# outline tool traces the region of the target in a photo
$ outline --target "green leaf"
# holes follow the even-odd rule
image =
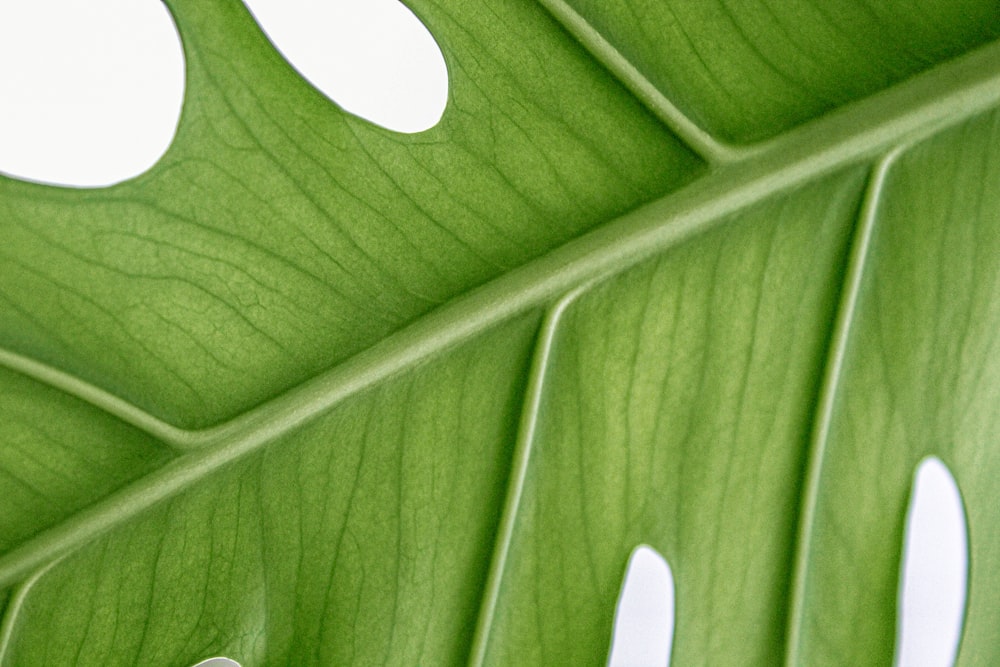
[[[998,36],[997,5],[979,0],[936,1],[890,0],[875,3],[842,1],[786,0],[782,3],[692,2],[638,2],[634,0],[544,0],[547,5],[562,5],[588,22],[668,99],[702,127],[723,141],[746,143],[765,139],[844,103],[865,96]]]
[[[999,662],[1000,519],[997,515],[1000,288],[1000,44],[980,45],[1000,32],[1000,15],[991,3],[790,3],[781,7],[680,3],[412,2],[447,56],[452,97],[440,125],[416,136],[393,134],[341,111],[294,74],[237,1],[169,2],[185,43],[189,90],[175,144],[151,172],[106,190],[67,190],[0,177],[0,498],[0,588],[7,589],[0,648],[3,664],[189,665],[216,654],[262,664],[601,664],[607,654],[617,593],[631,549],[647,542],[668,558],[678,586],[673,664],[885,664],[892,659],[903,521],[913,469],[928,454],[939,456],[954,471],[970,517],[970,595],[960,665]]]

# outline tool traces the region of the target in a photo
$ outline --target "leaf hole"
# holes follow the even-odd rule
[[[302,76],[321,92],[345,110],[382,127],[402,133],[417,133],[434,127],[442,117],[448,98],[448,76],[444,58],[436,41],[421,21],[398,0],[340,0],[333,2],[319,2],[315,0],[243,0],[273,44]]]
[[[0,2],[0,102],[0,173],[16,178],[72,187],[103,187],[134,177],[151,168],[163,156],[176,134],[184,93],[184,56],[176,27],[166,7],[157,0],[33,0],[32,2]]]
[[[214,658],[209,658],[192,665],[192,667],[241,667],[240,663],[232,659],[225,657],[212,657]]]
[[[955,479],[945,464],[937,457],[927,457],[917,466],[906,519],[897,619],[896,667],[952,667],[957,655],[964,621],[968,578],[968,533],[963,501]]]
[[[608,663],[608,667],[664,667],[669,665],[674,630],[675,600],[675,591],[672,573],[668,563],[657,551],[646,545],[638,545],[631,554],[616,609],[613,637]]]

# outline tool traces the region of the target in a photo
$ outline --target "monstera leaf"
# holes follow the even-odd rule
[[[160,162],[143,176],[102,190],[72,190],[0,178],[0,471],[0,583],[6,591],[0,650],[8,665],[187,665],[220,653],[250,665],[584,665],[604,662],[623,570],[633,547],[647,542],[668,558],[676,579],[678,616],[672,664],[875,665],[892,660],[902,529],[914,466],[933,453],[954,471],[968,513],[971,572],[960,665],[1000,664],[1000,512],[1000,111],[1000,14],[994,2],[786,2],[412,0],[446,55],[452,93],[440,125],[417,135],[397,135],[343,112],[297,76],[236,0],[170,0],[188,61],[186,99],[176,141]]]

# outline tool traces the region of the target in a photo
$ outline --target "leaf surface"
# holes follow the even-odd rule
[[[619,0],[545,0],[548,5],[564,5],[590,24],[674,104],[720,141],[744,144],[766,139],[846,102],[868,95],[997,36],[1000,31],[1000,16],[994,3],[987,0],[963,0],[952,2],[893,0],[878,2],[792,0],[779,3],[768,2],[742,3],[723,0],[710,2]]]
[[[903,519],[914,465],[930,453],[952,466],[969,512],[972,573],[961,664],[996,663],[997,513],[996,407],[1000,385],[995,350],[1000,313],[999,46],[991,45],[930,68],[993,37],[997,17],[982,6],[942,6],[916,20],[905,3],[828,17],[812,3],[768,10],[769,47],[819,96],[726,91],[746,104],[725,105],[690,54],[714,49],[728,77],[749,82],[775,73],[721,38],[733,29],[765,39],[756,14],[725,15],[723,4],[639,3],[413,2],[447,56],[452,93],[441,125],[420,135],[396,135],[338,110],[289,69],[238,2],[170,2],[185,44],[189,89],[175,145],[151,172],[106,190],[64,190],[0,177],[0,343],[1,586],[10,590],[0,636],[4,664],[191,664],[218,654],[244,664],[599,664],[606,658],[621,575],[633,547],[647,542],[668,559],[676,581],[678,614],[672,664],[884,664],[891,660]],[[893,36],[833,57],[821,36],[863,16],[865,29]],[[661,45],[633,28],[642,15],[674,37]],[[859,100],[795,128],[847,100]]]

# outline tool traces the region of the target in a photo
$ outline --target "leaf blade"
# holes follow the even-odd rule
[[[184,506],[197,496],[202,509],[221,510],[227,521],[236,518],[237,529],[224,531],[218,537],[237,536],[232,544],[245,546],[258,540],[261,529],[252,527],[255,510],[236,507],[236,511],[211,507],[203,492],[219,479],[230,480],[230,496],[239,494],[242,484],[253,484],[253,474],[248,473],[277,445],[332,419],[339,419],[367,396],[377,395],[427,372],[429,365],[438,368],[465,357],[458,350],[472,348],[483,336],[505,338],[496,327],[515,327],[515,321],[527,322],[534,311],[588,280],[599,278],[618,284],[642,271],[634,266],[668,249],[670,260],[659,260],[664,264],[713,238],[739,239],[740,225],[731,223],[730,217],[744,217],[799,197],[803,191],[814,193],[838,173],[861,174],[867,161],[904,141],[931,134],[996,104],[998,92],[996,63],[1000,49],[994,45],[936,72],[932,72],[894,90],[809,126],[785,134],[765,151],[745,157],[745,163],[721,169],[666,198],[628,214],[615,223],[574,240],[476,290],[470,296],[419,317],[413,324],[347,361],[340,368],[315,378],[238,416],[215,405],[189,404],[185,407],[175,400],[173,416],[201,414],[201,418],[180,422],[200,450],[185,455],[172,469],[170,464],[148,477],[69,519],[38,539],[30,541],[0,557],[0,568],[6,581],[16,581],[57,555],[62,555],[99,536],[100,540],[69,558],[76,565],[90,559],[87,574],[91,579],[72,582],[67,569],[56,569],[32,601],[34,617],[17,634],[15,651],[99,651],[98,644],[91,646],[79,639],[88,635],[91,627],[103,628],[96,637],[101,647],[117,646],[130,653],[116,656],[127,663],[130,655],[175,660],[179,656],[192,656],[192,662],[204,656],[195,655],[194,645],[185,645],[186,637],[222,646],[227,642],[234,643],[252,662],[280,660],[292,655],[297,631],[311,644],[294,658],[307,662],[338,660],[348,662],[357,658],[350,653],[350,632],[325,633],[326,615],[319,610],[332,600],[344,601],[332,593],[327,599],[310,591],[279,594],[273,605],[266,604],[268,589],[262,571],[249,561],[230,562],[236,569],[205,584],[220,591],[229,587],[242,602],[232,610],[219,603],[220,596],[211,599],[211,622],[186,626],[170,603],[143,601],[142,586],[134,582],[143,578],[141,569],[156,579],[157,567],[148,543],[160,540],[171,543],[174,555],[183,554],[181,535],[190,535],[195,542],[211,543],[216,536],[202,526],[180,527],[175,535],[161,530],[187,514],[179,511],[171,520],[172,508]],[[373,608],[382,609],[373,616],[381,630],[372,632],[358,649],[368,658],[409,662],[422,655],[420,624],[435,620],[414,611],[414,596],[407,592],[402,603],[408,608],[406,628],[397,638],[394,630],[387,630],[385,601],[407,588],[398,581],[395,589],[387,583]],[[140,636],[133,627],[109,633],[108,618],[100,609],[88,614],[90,584],[112,591],[121,579],[100,566],[96,549],[119,554],[110,561],[133,562],[134,570],[125,574],[135,584],[118,591],[140,612],[164,621],[145,628]],[[471,635],[476,604],[469,592],[474,586],[469,579],[456,594],[466,600],[443,614],[448,617],[448,629],[433,632],[434,655],[447,663],[458,659]],[[42,190],[22,189],[5,181],[0,186],[6,188],[0,200],[10,212],[19,207],[36,212],[69,204],[72,197],[42,195]],[[52,590],[64,585],[74,586],[79,615],[71,614],[67,639],[46,635],[45,614],[61,613]],[[41,329],[16,316],[8,333],[23,349],[41,349],[32,335]],[[115,384],[118,380],[106,378],[99,383],[120,391],[142,410],[144,406],[162,414],[163,403],[148,400],[155,392],[146,397]],[[223,20],[218,30],[205,23],[223,43],[234,38],[239,51],[247,46],[240,41],[238,17],[232,25]],[[580,654],[582,648],[555,641],[530,649],[555,657]],[[510,427],[514,420],[509,398],[506,416],[495,418],[491,440],[496,447],[513,438],[512,434],[497,436],[497,431]],[[401,511],[409,507],[387,496],[367,507],[368,516]],[[333,566],[328,580],[338,577],[345,589],[365,583],[363,577]],[[444,8],[426,9],[457,40],[461,34]],[[480,563],[480,578],[485,577],[486,539],[481,532],[473,541],[482,554],[468,558],[468,563]],[[129,537],[146,531],[142,538],[136,537],[135,544],[145,544],[146,560],[132,561],[128,554]],[[356,624],[366,619],[364,614],[336,609],[334,626],[343,629],[345,619]],[[325,455],[346,457],[355,456],[362,449],[356,444],[340,449],[325,443]],[[273,633],[261,632],[261,613],[274,612],[278,618],[272,622],[286,627]],[[735,266],[754,257],[754,243],[748,249],[732,250],[730,260]],[[318,613],[299,616],[290,607],[301,594],[310,600],[308,608]],[[230,419],[200,431],[190,427],[212,423],[204,416],[214,410]],[[374,559],[386,571],[408,567],[408,560]],[[49,346],[49,357],[38,355],[53,364],[72,366],[65,356],[56,359],[52,350],[67,354],[65,349]],[[321,562],[337,561],[341,548],[311,550],[310,554],[322,553]],[[426,576],[426,562],[424,573],[413,577],[418,589],[440,579],[440,575]],[[779,642],[760,642],[762,654],[774,657],[780,652]],[[344,494],[344,489],[335,489],[318,494],[315,506]],[[355,505],[338,501],[344,507],[334,513],[343,524],[348,521]],[[227,567],[225,557],[212,557],[205,567],[212,573]],[[163,583],[165,590],[184,590],[183,577],[173,576]],[[54,246],[59,239],[41,236],[38,229],[17,231]],[[218,4],[199,11],[231,16],[242,15]],[[628,382],[608,388],[611,403],[622,402],[621,394]],[[524,356],[529,343],[515,335],[498,346],[520,346]],[[348,428],[354,435],[380,432],[377,425]],[[387,137],[376,136],[363,145],[365,149],[391,143]],[[818,374],[818,362],[796,377],[798,382],[809,383],[809,373]],[[499,498],[498,473],[495,469],[485,484],[494,486],[493,498]],[[429,419],[414,418],[425,425],[424,435],[415,439],[425,443],[435,439],[426,425]],[[415,467],[430,465],[434,456],[425,448]],[[370,533],[372,544],[391,538],[391,531],[384,534],[374,530]],[[520,393],[509,389],[521,374],[515,370],[507,379],[508,397]],[[407,449],[401,446],[382,450],[398,457],[408,455]],[[581,658],[586,661],[603,654],[607,642]],[[452,520],[449,511],[439,508],[429,513],[446,521]],[[290,527],[275,519],[270,530],[277,535]],[[318,185],[306,169],[306,177],[298,186],[312,188]],[[240,141],[239,128],[225,127],[228,139]],[[291,502],[288,484],[284,487],[277,503]],[[713,417],[722,420],[736,416],[739,423],[740,409]],[[485,351],[481,356],[491,358],[494,372],[502,365],[497,359],[508,356],[490,357]],[[831,211],[817,200],[812,206],[829,217]],[[283,128],[268,126],[280,145]],[[683,629],[679,641],[697,644],[694,631],[685,640]],[[430,251],[434,235],[422,237],[421,243]],[[274,571],[284,572],[289,566],[277,558]],[[63,388],[73,390],[74,375],[67,375]],[[737,284],[731,293],[746,295],[746,286]],[[765,328],[783,320],[779,317],[762,321]],[[325,482],[342,480],[342,475],[330,473]],[[230,629],[219,636],[211,635],[221,625]],[[280,550],[281,540],[270,540],[270,548]],[[263,272],[279,275],[281,270],[267,266]],[[263,397],[270,395],[254,382],[254,389]],[[184,8],[193,17],[197,12],[192,3]],[[781,611],[777,603],[767,613],[773,616]],[[739,648],[725,649],[723,653],[736,656]],[[166,567],[177,575],[177,560]],[[220,61],[217,55],[207,52],[199,55]],[[239,529],[241,516],[252,524]],[[725,552],[712,558],[727,558],[736,552]],[[322,581],[324,573],[316,573],[309,579]],[[516,640],[501,650],[515,651]],[[252,42],[257,38],[245,32],[241,37]],[[350,188],[360,190],[368,187],[355,182]],[[628,294],[623,294],[619,305],[629,303]],[[281,383],[264,382],[272,391]],[[357,141],[359,128],[351,126],[351,132]],[[63,382],[57,374],[49,374],[48,379]],[[389,420],[399,417],[386,407]],[[751,335],[751,351],[757,343],[757,336]],[[475,390],[482,392],[487,384],[485,379]],[[425,405],[427,414],[434,414],[433,405]],[[559,586],[551,586],[547,591],[558,594]],[[401,406],[407,401],[398,397],[393,402]],[[248,474],[238,482],[236,471]],[[410,442],[409,436],[389,439]],[[614,560],[604,553],[598,560]],[[96,210],[108,203],[96,201]],[[746,431],[754,431],[754,424],[746,425]],[[241,318],[249,312],[236,309]],[[94,297],[84,291],[79,297]],[[706,625],[701,619],[692,626]],[[816,327],[819,320],[812,320],[810,326]],[[310,470],[308,465],[295,474]],[[155,196],[170,194],[159,190]],[[491,403],[486,411],[498,408]],[[322,234],[314,228],[309,234]],[[181,597],[180,607],[188,603]],[[12,258],[11,266],[21,260]],[[587,618],[577,624],[587,625]],[[522,63],[529,72],[530,64]]]

